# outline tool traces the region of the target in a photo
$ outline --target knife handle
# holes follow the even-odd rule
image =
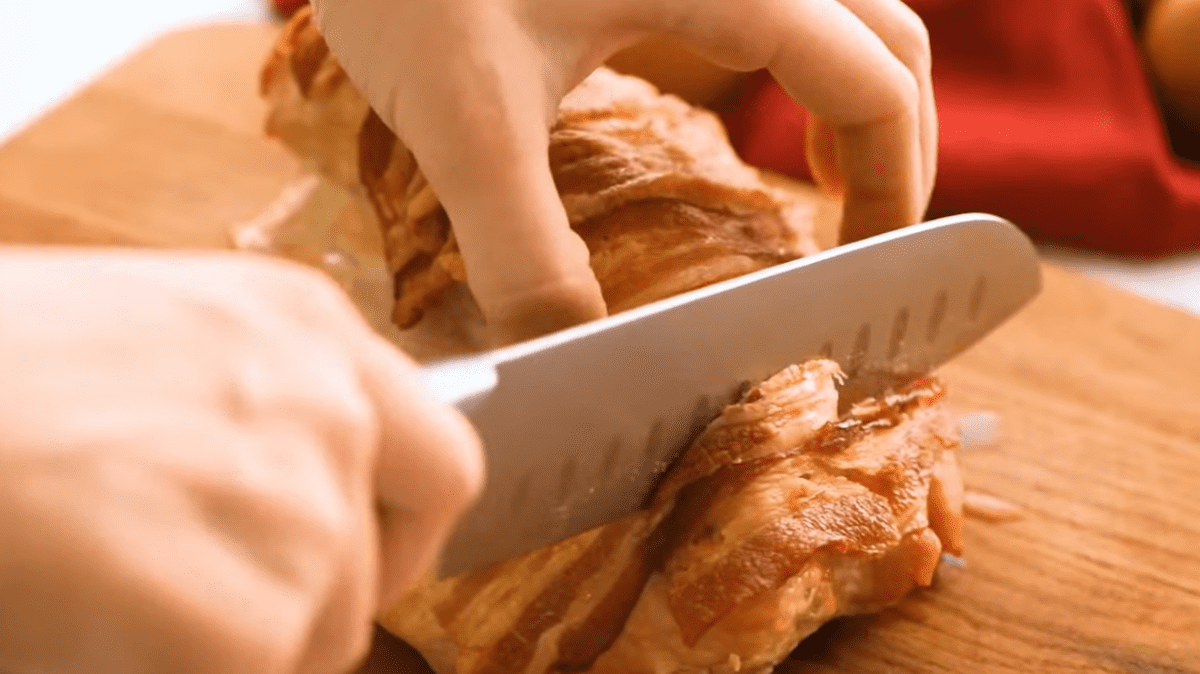
[[[450,405],[465,413],[469,411],[495,389],[499,382],[498,371],[494,359],[484,356],[475,356],[448,360],[422,367],[421,377],[422,383],[435,399],[445,404]]]

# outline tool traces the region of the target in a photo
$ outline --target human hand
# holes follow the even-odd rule
[[[815,118],[809,145],[815,176],[826,189],[845,194],[843,239],[854,240],[921,220],[934,179],[937,125],[931,87],[928,36],[921,20],[899,0],[349,0],[318,0],[313,5],[322,33],[350,77],[411,150],[453,221],[471,286],[488,322],[511,339],[599,316],[605,311],[583,242],[571,232],[550,173],[547,156],[548,132],[562,97],[612,54],[650,35],[663,34],[684,41],[714,63],[737,70],[767,68]]]
[[[247,256],[0,249],[0,492],[0,671],[12,673],[341,673],[365,653],[377,608],[402,592],[430,563],[454,520],[480,488],[483,469],[479,441],[461,415],[432,401],[416,383],[417,368],[371,331],[346,298],[328,279],[296,265]]]

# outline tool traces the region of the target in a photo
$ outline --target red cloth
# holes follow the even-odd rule
[[[908,4],[922,16],[929,30],[934,59],[933,80],[940,123],[939,170],[930,210],[931,216],[970,211],[992,212],[1014,221],[1032,235],[1047,240],[1122,253],[1153,255],[1200,247],[1200,165],[1174,157],[1122,0],[910,0]],[[727,119],[735,146],[748,162],[798,177],[809,177],[804,148],[805,113],[768,77]]]

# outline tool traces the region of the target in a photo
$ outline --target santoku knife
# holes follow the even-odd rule
[[[750,384],[764,380],[789,365],[822,356],[836,360],[848,376],[841,389],[843,399],[857,399],[932,370],[991,332],[1040,292],[1040,270],[1033,245],[1014,225],[992,215],[966,214],[917,225],[732,279],[508,348],[432,364],[423,370],[426,383],[438,398],[454,405],[472,422],[485,445],[488,475],[483,494],[458,524],[443,551],[439,571],[442,577],[470,571],[554,543],[638,510],[670,463],[718,413]]]

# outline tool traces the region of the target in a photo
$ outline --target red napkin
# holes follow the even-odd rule
[[[933,79],[940,122],[939,169],[930,215],[986,210],[1012,220],[1040,239],[1121,253],[1153,255],[1200,247],[1200,165],[1173,156],[1127,11],[1120,0],[911,0],[907,3],[922,16],[929,30],[934,58]],[[725,115],[735,146],[748,162],[798,177],[810,176],[804,156],[805,112],[767,77],[736,110]]]

